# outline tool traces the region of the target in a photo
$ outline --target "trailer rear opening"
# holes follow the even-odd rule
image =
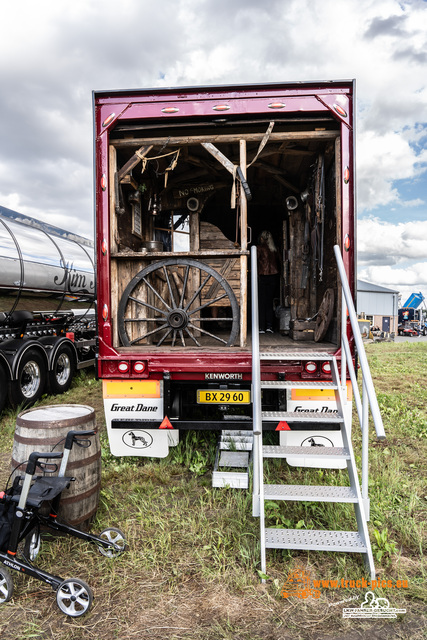
[[[339,245],[353,294],[355,277],[354,227],[353,82],[327,82],[242,86],[94,92],[96,225],[99,340],[98,372],[104,383],[104,398],[110,446],[115,455],[166,455],[178,429],[249,429],[252,425],[252,399],[250,249],[265,229],[271,232],[280,254],[280,280],[274,299],[274,332],[259,335],[263,351],[286,350],[293,358],[262,365],[264,380],[318,381],[331,379],[328,356],[340,350],[341,306],[333,247]],[[328,399],[272,387],[263,392],[263,406],[272,411],[294,406],[306,409],[333,411]],[[325,355],[324,359],[309,359],[312,351]],[[138,429],[146,434],[136,439]]]

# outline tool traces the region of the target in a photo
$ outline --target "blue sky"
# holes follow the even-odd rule
[[[207,84],[357,79],[357,146],[359,278],[403,292],[422,291],[427,299],[427,4],[425,0],[210,0],[164,0],[159,4],[148,0],[75,0],[69,4],[52,0],[20,0],[14,3],[2,3],[2,36],[0,44],[0,204],[88,237],[93,234],[91,90]]]

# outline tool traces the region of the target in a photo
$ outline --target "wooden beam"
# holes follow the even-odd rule
[[[169,147],[178,146],[193,145],[205,143],[215,144],[228,143],[239,143],[240,139],[244,139],[248,142],[260,142],[263,138],[265,133],[240,134],[212,134],[192,136],[179,136],[148,138],[138,138],[122,140],[112,140],[109,142],[117,148],[125,148],[140,147],[146,145],[151,145],[160,147],[165,146]],[[339,135],[339,131],[315,131],[290,132],[272,132],[269,138],[270,142],[279,141],[298,141],[321,140],[335,140]]]
[[[243,255],[240,259],[240,270],[241,274],[240,289],[240,347],[246,346],[247,334],[247,257]],[[240,221],[241,251],[247,251],[247,200],[244,189],[240,182]],[[246,142],[243,138],[239,143],[240,155],[240,167],[245,180],[247,176],[246,166],[247,168]]]
[[[202,142],[201,145],[204,148],[215,158],[233,175],[235,174],[236,166],[218,149],[213,144],[209,143]]]
[[[146,155],[152,149],[153,145],[149,145],[145,146],[143,145],[133,155],[118,172],[119,181],[123,179],[125,175],[129,173]]]

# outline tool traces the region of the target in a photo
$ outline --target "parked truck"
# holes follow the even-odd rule
[[[1,206],[0,208],[0,412],[8,401],[15,406],[29,406],[39,399],[44,392],[61,393],[68,389],[77,370],[95,364],[96,320],[93,306],[95,289],[93,253],[93,242],[72,233],[44,223]]]
[[[427,335],[427,309],[425,305],[425,298],[421,292],[413,292],[398,311],[398,335]]]
[[[250,249],[264,230],[271,231],[280,254],[280,283],[276,291],[273,333],[260,334],[263,409],[272,417],[284,411],[297,416],[335,416],[335,395],[324,388],[316,389],[319,381],[331,381],[330,355],[341,358],[342,307],[334,244],[340,248],[351,292],[355,298],[354,119],[354,81],[335,82],[291,83],[110,91],[96,91],[93,95],[94,120],[97,282],[97,307],[99,330],[97,373],[102,380],[109,445],[114,455],[166,456],[181,430],[204,429],[243,434],[252,428],[252,310]],[[338,445],[334,439],[340,430],[326,419],[321,426],[289,420],[283,428],[271,419],[262,424],[266,430],[286,429],[287,442],[312,446]]]

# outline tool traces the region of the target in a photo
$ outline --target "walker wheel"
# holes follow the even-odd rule
[[[10,600],[13,594],[13,580],[8,570],[4,566],[0,564],[0,604],[6,602]]]
[[[83,580],[72,578],[63,581],[58,588],[56,595],[57,604],[60,610],[65,614],[71,617],[78,617],[84,615],[89,609],[92,603],[93,595],[91,588]]]
[[[36,525],[25,538],[24,548],[23,553],[24,557],[32,562],[36,559],[40,550],[41,544],[41,539],[39,527]]]
[[[114,558],[119,556],[125,551],[126,545],[126,541],[123,533],[120,529],[114,528],[107,528],[100,533],[98,537],[103,540],[110,543],[116,547],[112,546],[108,548],[100,545],[98,547],[99,552],[103,555],[110,558]]]

